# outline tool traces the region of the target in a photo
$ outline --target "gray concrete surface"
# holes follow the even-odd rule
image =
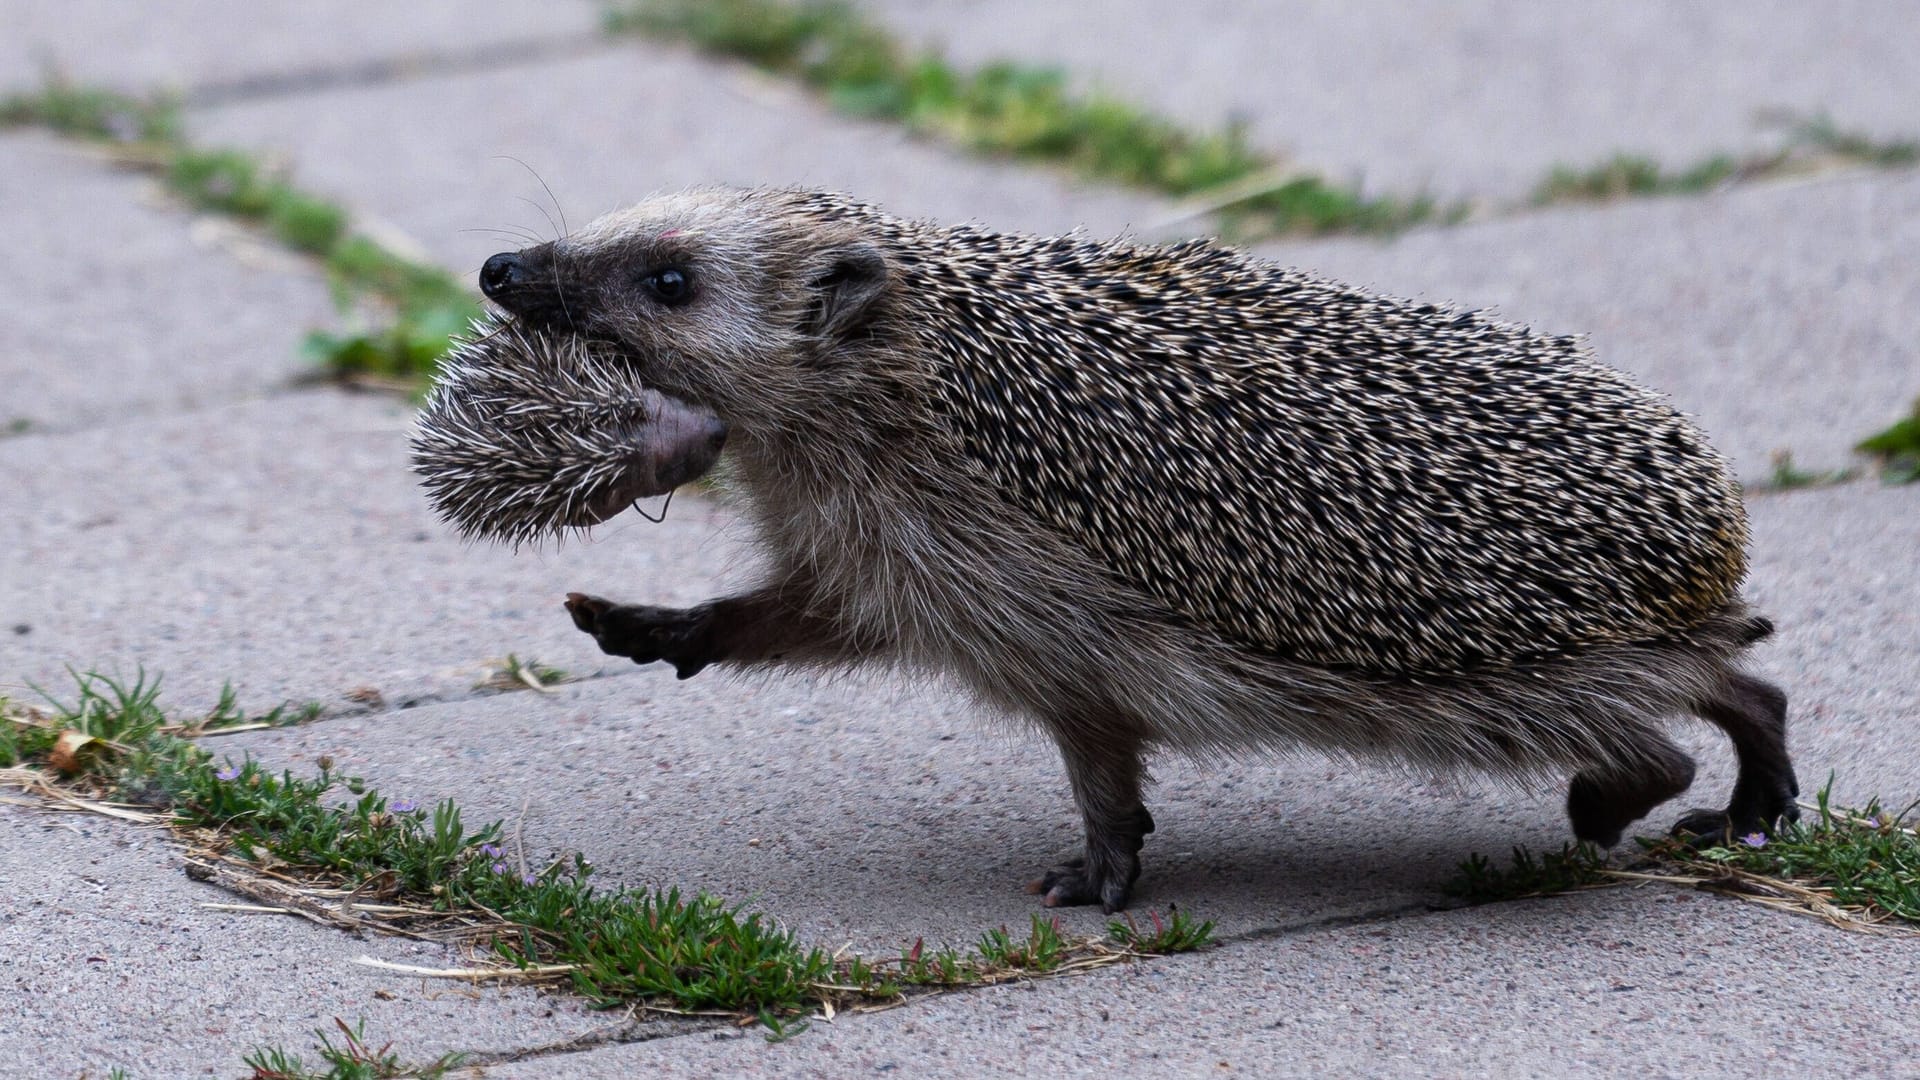
[[[0,214],[16,274],[9,288],[8,315],[0,324],[0,430],[66,430],[106,426],[137,415],[203,406],[267,392],[308,367],[298,352],[306,330],[334,318],[325,283],[311,267],[254,241],[232,227],[193,217],[166,203],[150,180],[115,170],[96,153],[78,144],[24,133],[0,136]]]
[[[400,796],[460,799],[470,818],[515,820],[532,855],[581,850],[610,882],[704,888],[755,906],[821,944],[890,952],[917,937],[960,944],[1036,909],[1018,884],[1075,843],[1072,813],[1053,753],[943,689],[883,679],[675,679],[601,657],[556,608],[565,590],[688,603],[716,590],[743,553],[726,506],[683,494],[663,526],[619,518],[590,542],[518,555],[452,540],[405,473],[406,406],[386,398],[287,388],[299,337],[331,316],[317,276],[178,209],[70,143],[0,136],[0,197],[11,240],[31,256],[0,329],[0,418],[32,421],[0,447],[0,694],[30,679],[59,689],[65,664],[161,672],[180,711],[204,708],[230,678],[250,706],[318,698],[337,712],[305,728],[225,738],[216,749],[304,769],[322,752]],[[1727,900],[1652,889],[1431,914],[1437,886],[1467,852],[1561,843],[1560,794],[1424,781],[1307,758],[1218,766],[1162,762],[1141,903],[1217,918],[1230,939],[1217,952],[1053,983],[944,997],[824,1026],[779,1047],[715,1030],[492,1068],[489,1075],[1028,1074],[1689,1075],[1799,1071],[1860,1075],[1920,1074],[1902,1003],[1920,965],[1912,940],[1872,940]],[[190,112],[194,136],[282,154],[299,179],[463,272],[513,238],[461,229],[549,229],[521,159],[549,181],[573,223],[659,188],[707,180],[844,186],[905,212],[1039,230],[1113,232],[1159,219],[1162,202],[966,158],[834,115],[804,95],[739,68],[644,44],[553,46],[584,24],[491,7],[303,9],[231,6],[197,2],[139,24],[109,9],[0,0],[0,87],[47,41],[82,74],[213,89],[223,103]],[[1900,22],[1869,6],[1814,14],[1636,10],[1599,17],[1498,4],[1384,18],[1363,8],[1225,5],[1143,23],[1130,4],[1088,24],[1084,8],[978,5],[963,49],[1024,35],[1037,56],[1080,46],[1033,29],[1066,12],[1090,43],[1176,107],[1203,110],[1223,85],[1250,94],[1261,139],[1346,131],[1318,161],[1363,161],[1369,177],[1504,192],[1549,160],[1603,156],[1613,132],[1649,131],[1679,154],[1742,136],[1745,110],[1780,99],[1899,134],[1911,71]],[[1398,239],[1274,246],[1272,256],[1381,289],[1488,306],[1556,332],[1589,331],[1600,354],[1674,394],[1753,477],[1776,446],[1826,466],[1920,391],[1914,350],[1920,189],[1910,171],[1756,187],[1717,197],[1562,210]],[[406,1057],[538,1047],[606,1023],[569,999],[428,987],[350,965],[363,952],[432,965],[438,950],[201,907],[230,897],[186,879],[155,835],[112,822],[0,805],[0,1011],[0,1075],[237,1075],[241,1053],[267,1042],[305,1050],[314,1026],[360,1018]],[[1920,491],[1865,484],[1754,497],[1753,597],[1781,626],[1756,661],[1794,695],[1794,749],[1809,790],[1833,770],[1841,800],[1917,794]],[[546,695],[475,693],[484,666],[510,651],[589,678]],[[1724,740],[1695,723],[1684,741],[1704,759],[1694,798],[1720,799],[1733,778]],[[1157,69],[1179,61],[1202,73],[1182,106]]]
[[[489,1070],[500,1080],[631,1077],[993,1076],[1528,1077],[1672,1077],[1807,1075],[1920,1076],[1920,1036],[1900,1009],[1863,1004],[1904,1000],[1918,975],[1912,941],[1851,935],[1731,899],[1660,889],[1604,891],[1231,943],[1217,951],[1060,980],[940,998],[872,1016],[845,1016],[776,1046],[750,1035],[727,1039],[705,1036],[608,1048]]]
[[[291,917],[210,910],[204,905],[248,902],[232,893],[185,878],[178,855],[159,830],[80,813],[52,813],[0,803],[0,997],[8,1018],[0,1027],[0,1074],[19,1077],[102,1077],[114,1065],[136,1078],[242,1074],[240,1056],[261,1045],[279,1045],[307,1057],[313,1029],[331,1027],[336,1016],[351,1024],[363,1019],[372,1045],[396,1039],[411,1061],[462,1051],[503,1051],[571,1039],[603,1028],[608,1019],[571,998],[406,977],[356,964],[357,956],[438,969],[462,962],[442,946],[394,937],[353,935]]]
[[[1771,148],[1780,134],[1755,122],[1764,111],[1826,112],[1844,126],[1891,138],[1920,136],[1920,23],[1900,0],[1807,4],[1784,0],[1735,6],[1658,4],[1596,7],[1503,0],[1412,6],[1317,0],[1207,0],[1175,6],[1148,0],[931,0],[860,0],[908,39],[938,42],[963,66],[1005,58],[1066,67],[1081,82],[1197,125],[1217,128],[1234,117],[1245,122],[1254,142],[1338,179],[1360,178],[1369,189],[1508,199],[1524,196],[1557,164],[1588,165],[1624,150],[1683,167],[1719,152]]]
[[[196,111],[188,119],[196,138],[271,152],[289,161],[303,186],[340,198],[397,226],[447,265],[469,273],[493,252],[527,243],[512,232],[549,239],[561,214],[575,226],[656,192],[698,184],[807,186],[858,192],[901,213],[1045,232],[1064,232],[1079,226],[1106,236],[1164,217],[1166,204],[1140,194],[1080,187],[1051,170],[1013,171],[906,136],[896,126],[851,122],[803,92],[744,67],[705,60],[685,51],[634,40],[574,58],[527,66],[330,91]]]
[[[587,0],[540,4],[463,0],[422,0],[398,6],[376,0],[335,0],[321,5],[249,0],[171,0],[163,7],[141,7],[109,0],[0,0],[0,92],[35,89],[50,71],[79,82],[132,91],[285,90],[351,73],[393,73],[462,57],[506,66],[527,52],[560,49],[595,37],[600,25],[600,5]]]

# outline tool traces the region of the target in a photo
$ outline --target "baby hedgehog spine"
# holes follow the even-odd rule
[[[572,617],[610,653],[672,662],[684,677],[711,663],[835,666],[877,661],[954,675],[987,701],[1037,721],[1059,744],[1087,830],[1086,852],[1036,882],[1048,904],[1126,905],[1152,819],[1142,802],[1143,754],[1159,745],[1204,755],[1307,745],[1356,757],[1521,776],[1572,769],[1568,806],[1576,836],[1602,844],[1691,783],[1694,764],[1661,730],[1666,717],[1691,711],[1732,738],[1741,770],[1729,807],[1682,818],[1696,832],[1759,828],[1795,814],[1783,694],[1738,669],[1740,656],[1772,628],[1740,601],[1747,528],[1737,486],[1695,427],[1654,395],[1591,359],[1577,343],[1446,308],[1376,297],[1205,243],[1162,247],[1011,235],[898,220],[852,200],[807,192],[699,191],[653,200],[556,242],[490,260],[482,285],[527,333],[580,337],[623,359],[637,381],[726,423],[734,474],[769,560],[760,588],[684,610],[570,597]]]

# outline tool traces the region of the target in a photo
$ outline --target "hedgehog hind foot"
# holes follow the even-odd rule
[[[1690,757],[1662,736],[1651,736],[1644,740],[1635,759],[1588,768],[1576,774],[1569,785],[1567,810],[1576,837],[1604,849],[1618,845],[1627,826],[1648,814],[1653,808],[1683,792],[1692,782],[1696,766]]]
[[[1695,808],[1688,811],[1670,828],[1670,834],[1696,848],[1728,846],[1740,838],[1757,835],[1770,836],[1783,824],[1799,820],[1800,812],[1792,798],[1788,796],[1784,808],[1772,813],[1766,811],[1737,813],[1733,809]]]
[[[1058,741],[1076,804],[1082,814],[1086,842],[1083,856],[1061,864],[1027,886],[1027,892],[1040,896],[1047,907],[1099,904],[1107,914],[1125,909],[1141,870],[1140,850],[1156,825],[1141,799],[1144,770],[1141,753],[1144,744],[1119,713],[1104,711],[1087,714],[1064,714],[1047,717]]]
[[[1739,769],[1731,799],[1726,809],[1692,809],[1673,826],[1672,835],[1689,837],[1702,846],[1732,842],[1735,837],[1771,834],[1780,823],[1799,820],[1798,783],[1785,745],[1786,697],[1777,687],[1748,675],[1731,673],[1720,694],[1696,706],[1697,713],[1723,730],[1733,742]]]
[[[1141,871],[1140,851],[1146,834],[1154,829],[1150,814],[1140,806],[1135,827],[1110,834],[1098,842],[1089,837],[1088,855],[1070,859],[1054,867],[1025,887],[1028,893],[1041,896],[1046,908],[1099,904],[1106,915],[1125,910]]]

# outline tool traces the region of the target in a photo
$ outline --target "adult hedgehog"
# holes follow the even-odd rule
[[[1739,599],[1748,529],[1727,467],[1687,419],[1565,337],[1546,337],[1469,312],[1369,295],[1204,242],[1156,246],[1023,236],[900,220],[840,195],[710,188],[652,200],[557,241],[487,260],[480,286],[507,315],[461,351],[422,417],[416,461],[442,509],[470,533],[515,538],[591,523],[710,464],[722,424],[734,476],[769,560],[758,588],[684,610],[625,605],[573,593],[566,607],[605,651],[695,674],[710,663],[828,668],[875,661],[954,676],[987,702],[1033,720],[1058,743],[1087,831],[1085,853],[1034,884],[1048,904],[1126,905],[1152,819],[1142,802],[1143,753],[1160,746],[1208,757],[1247,749],[1313,747],[1341,755],[1524,777],[1572,772],[1568,808],[1576,836],[1601,845],[1691,783],[1694,763],[1662,733],[1666,718],[1689,711],[1723,728],[1737,751],[1740,774],[1727,809],[1689,813],[1677,828],[1710,835],[1765,829],[1796,814],[1782,693],[1735,666],[1772,627]]]

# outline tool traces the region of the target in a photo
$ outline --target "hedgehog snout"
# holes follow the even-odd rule
[[[479,274],[479,284],[483,293],[490,298],[495,299],[511,290],[514,286],[523,284],[531,277],[524,262],[517,253],[506,252],[493,255],[483,264]]]
[[[555,272],[550,243],[516,252],[502,252],[487,258],[478,275],[478,283],[483,294],[506,312],[537,326],[550,326],[564,321],[570,323],[581,314],[579,298],[568,295]]]

